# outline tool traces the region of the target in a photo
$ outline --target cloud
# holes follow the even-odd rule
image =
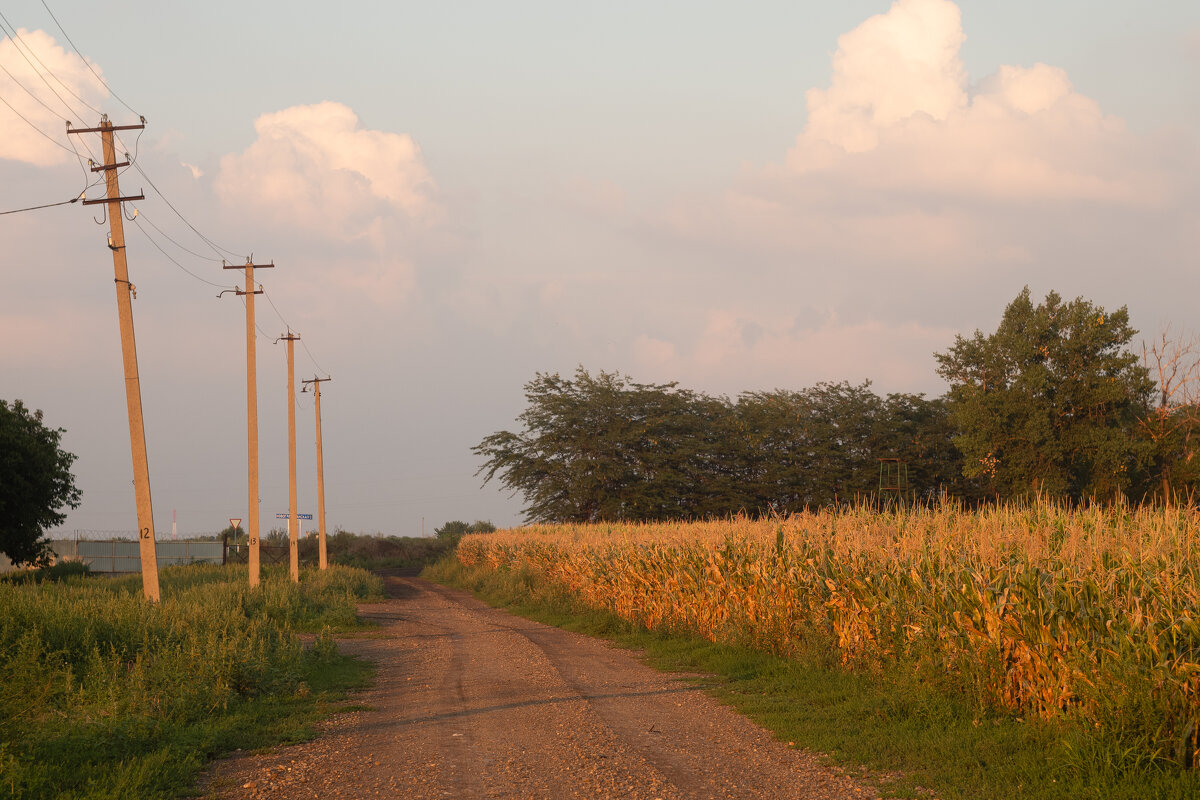
[[[423,224],[432,221],[439,212],[431,196],[434,186],[418,146],[409,135],[361,128],[356,114],[347,106],[332,101],[314,105],[297,106],[260,116],[255,122],[256,140],[243,152],[223,156],[214,186],[219,198],[232,208],[247,212],[292,230],[317,232],[342,239],[378,236],[383,220]]]
[[[189,171],[193,179],[199,179],[205,174],[203,169],[187,162],[181,161],[179,164]]]
[[[40,30],[29,31],[22,28],[16,31],[17,37],[0,39],[0,95],[6,103],[0,105],[0,125],[6,133],[0,139],[0,158],[18,161],[40,166],[52,166],[70,161],[72,144],[83,152],[82,144],[69,142],[63,119],[75,120],[92,113],[87,105],[96,106],[108,95],[85,64],[75,55],[58,46],[50,35]]]
[[[1153,228],[1173,237],[1194,168],[1191,143],[1170,140],[1167,132],[1139,135],[1074,88],[1066,71],[1048,64],[1001,65],[981,80],[968,75],[960,53],[966,39],[958,6],[948,0],[896,0],[887,12],[872,17],[838,39],[829,84],[806,91],[807,121],[780,163],[746,167],[737,179],[718,194],[680,196],[645,224],[702,259],[716,252],[743,259],[749,251],[779,278],[798,268],[806,272],[812,291],[844,283],[844,274],[895,281],[897,275],[953,277],[990,270],[999,275],[1049,261],[1062,262],[1064,241],[1105,255],[1136,231],[1146,239]]]
[[[886,14],[875,16],[839,39],[830,88],[807,91],[808,123],[787,156],[787,167],[793,175],[865,191],[926,192],[947,198],[978,197],[1016,201],[1055,199],[1141,205],[1163,202],[1164,184],[1138,156],[1139,143],[1120,119],[1103,114],[1096,102],[1076,92],[1063,69],[1040,63],[1027,67],[1004,65],[968,92],[968,77],[959,53],[964,39],[958,6],[948,0],[897,0]]]

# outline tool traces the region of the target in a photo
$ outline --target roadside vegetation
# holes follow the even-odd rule
[[[330,634],[359,627],[355,603],[381,595],[380,581],[362,570],[343,567],[303,572],[298,586],[289,580],[285,570],[265,570],[262,585],[253,591],[246,587],[244,569],[194,564],[162,570],[163,602],[151,605],[142,599],[140,577],[106,578],[56,574],[0,580],[0,794],[17,798],[164,798],[188,795],[203,764],[222,753],[306,738],[313,722],[339,707],[348,689],[366,684],[371,666],[338,654]],[[307,646],[297,635],[303,632],[317,634]]]
[[[420,569],[444,557],[452,552],[459,539],[465,534],[489,532],[497,529],[488,521],[477,521],[472,524],[453,519],[434,529],[434,537],[385,536],[381,534],[364,534],[338,529],[327,536],[327,552],[330,563],[370,570]],[[211,538],[225,540],[236,547],[229,550],[229,558],[236,563],[245,563],[247,555],[245,549],[247,535],[241,526],[235,528],[229,527]],[[262,545],[282,561],[286,556],[288,545],[287,530],[273,529],[262,537]],[[315,533],[311,532],[298,540],[299,557],[301,564],[317,564],[319,541]]]
[[[943,798],[1186,798],[1199,793],[1197,735],[1200,713],[1200,515],[1192,508],[1148,509],[1012,504],[969,510],[951,502],[940,507],[881,511],[864,506],[761,521],[742,519],[705,523],[539,525],[461,540],[454,558],[426,572],[435,579],[474,589],[489,599],[555,623],[611,635],[647,651],[658,664],[719,675],[725,697],[788,740],[876,770],[902,773],[889,787],[895,796],[911,796],[924,786]]]

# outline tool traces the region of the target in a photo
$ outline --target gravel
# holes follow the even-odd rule
[[[207,798],[551,798],[805,798],[878,798],[872,785],[838,772],[817,755],[789,746],[704,693],[698,677],[663,674],[640,663],[634,654],[590,638],[515,617],[482,604],[466,594],[413,578],[387,577],[389,600],[359,607],[362,615],[381,624],[379,631],[338,641],[342,651],[373,660],[378,666],[377,683],[355,699],[371,709],[340,714],[323,723],[315,740],[262,753],[239,753],[212,766],[199,790]]]

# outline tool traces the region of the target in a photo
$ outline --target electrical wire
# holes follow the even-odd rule
[[[138,221],[138,216],[136,214],[134,220],[137,228],[164,257],[181,270],[197,280],[215,288],[236,290],[238,287],[225,284],[219,284],[208,280],[193,272],[185,267],[176,260],[146,231],[142,227]]]
[[[46,73],[55,79],[57,83],[77,100],[89,109],[98,114],[103,114],[100,110],[93,106],[85,100],[58,77],[37,55],[33,48],[21,37],[17,28],[0,11],[0,18],[12,29],[15,39],[21,42]]]
[[[141,115],[130,106],[118,95],[112,89],[95,70],[87,59],[82,54],[45,1],[41,0],[43,6],[54,21],[59,30],[77,55],[101,85],[116,99],[127,109],[136,116],[141,117]]]
[[[216,259],[196,252],[186,247],[169,235],[153,222],[144,212],[139,209],[139,218],[142,218],[162,236],[181,250],[199,259],[213,263],[223,263],[223,259]]]
[[[259,288],[263,290],[263,295],[271,306],[280,320],[290,332],[293,328],[283,316],[273,302],[270,296],[260,282]],[[317,371],[328,375],[329,373],[321,367],[309,349],[304,339],[300,339],[303,348],[312,362]]]
[[[42,136],[59,148],[78,157],[78,153],[67,146],[59,142],[40,128],[26,117],[6,100],[3,96],[0,96],[0,101],[22,120]]]
[[[82,199],[82,195],[66,201],[16,209],[0,212],[0,215],[6,215],[30,211],[77,203]]]
[[[0,28],[14,43],[14,47],[38,77],[71,115],[82,123],[84,118],[76,112],[49,82],[22,48],[16,42],[24,43],[2,12],[0,12]]]
[[[140,166],[136,160],[129,159],[132,165],[151,186],[158,195],[185,224],[221,258],[231,256],[238,260],[244,260],[246,257],[218,245],[202,233],[184,217],[181,213],[169,200]]]
[[[21,82],[0,62],[0,69],[8,76],[10,80],[50,113],[64,122],[69,122],[69,120],[53,109]]]

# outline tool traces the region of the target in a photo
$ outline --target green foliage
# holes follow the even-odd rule
[[[39,583],[44,581],[57,582],[72,578],[84,577],[91,574],[90,568],[86,563],[79,561],[60,561],[60,562],[35,569],[19,570],[0,575],[0,582],[17,583]]]
[[[460,520],[453,520],[447,522],[439,528],[435,528],[435,534],[438,539],[447,542],[456,543],[462,536],[473,533],[490,533],[496,531],[496,526],[489,521],[478,520],[470,524]]]
[[[327,551],[330,562],[364,569],[419,568],[440,558],[452,549],[453,544],[442,539],[429,537],[404,537],[358,534],[339,529],[327,537]],[[318,543],[314,535],[299,540],[301,561],[316,560]]]
[[[45,530],[60,524],[66,519],[62,508],[78,508],[81,498],[70,469],[76,457],[60,448],[61,435],[66,431],[45,427],[41,410],[30,412],[19,399],[11,405],[0,399],[0,551],[17,564],[45,562],[49,555],[49,544],[43,537]]]
[[[986,336],[977,330],[971,338],[957,337],[949,351],[937,355],[939,373],[950,383],[951,415],[958,432],[955,442],[964,455],[964,475],[985,480],[990,491],[1004,497],[1040,494],[1080,499],[1087,497],[1113,498],[1128,490],[1144,465],[1149,450],[1135,434],[1139,412],[1146,407],[1153,385],[1146,370],[1127,348],[1135,333],[1124,307],[1111,313],[1080,298],[1066,304],[1052,291],[1039,306],[1033,306],[1027,286],[1007,308],[996,332]]]
[[[255,747],[303,734],[303,726],[337,695],[324,693],[363,681],[364,669],[335,653],[326,633],[317,646],[305,648],[295,634],[302,630],[324,631],[356,626],[355,603],[379,595],[379,580],[359,571],[336,567],[321,573],[304,571],[301,584],[293,584],[283,571],[268,573],[257,591],[246,587],[244,569],[199,565],[162,570],[163,602],[152,605],[143,601],[138,577],[108,580],[70,578],[58,583],[0,584],[0,790],[25,798],[172,797],[187,791],[204,760],[236,747]]]
[[[627,377],[602,372],[594,377],[580,367],[572,380],[540,374],[525,387],[529,408],[519,417],[523,432],[501,431],[485,438],[473,451],[487,459],[479,472],[524,496],[530,521],[603,521],[714,518],[741,512],[757,515],[790,513],[874,494],[878,487],[879,458],[900,458],[912,463],[910,485],[929,496],[964,485],[960,460],[953,446],[946,404],[917,395],[875,396],[869,384],[823,383],[806,390],[745,393],[734,402],[666,385],[637,384]]]

